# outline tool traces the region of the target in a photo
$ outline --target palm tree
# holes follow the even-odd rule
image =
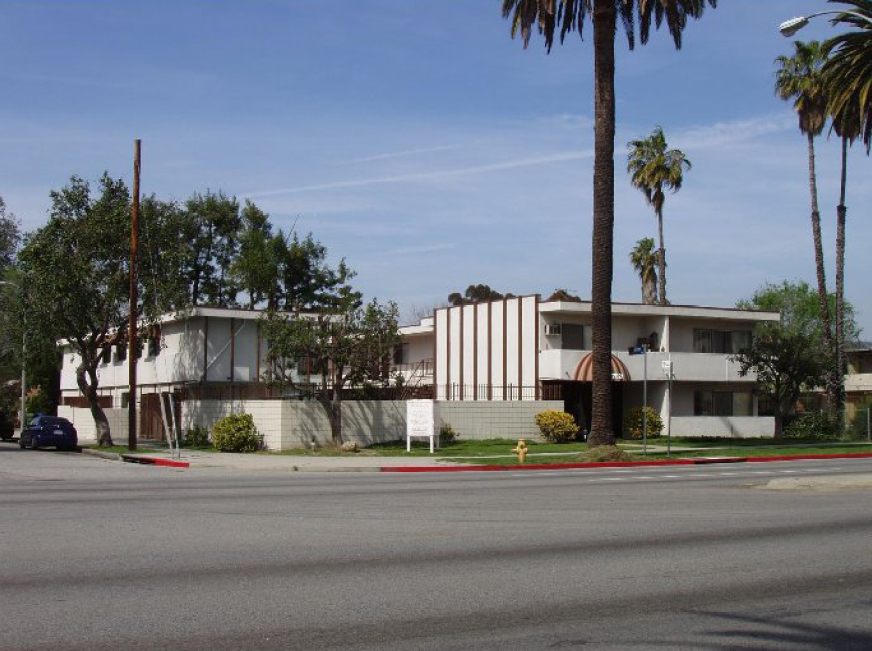
[[[822,68],[823,82],[827,95],[827,108],[833,120],[833,130],[842,138],[842,162],[840,192],[840,202],[837,209],[836,293],[836,338],[835,346],[836,368],[839,382],[836,406],[841,409],[844,398],[843,386],[846,363],[844,348],[844,278],[845,232],[847,208],[845,204],[847,151],[848,144],[857,138],[863,138],[868,156],[872,142],[872,21],[872,0],[838,0],[869,20],[847,14],[840,14],[833,20],[834,24],[849,25],[857,30],[844,33],[826,41],[822,46],[827,60]]]
[[[652,305],[657,303],[657,274],[656,267],[658,263],[658,252],[654,251],[654,238],[641,238],[630,254],[630,261],[640,278],[642,289],[643,304]]]
[[[840,112],[832,116],[832,129],[841,138],[841,162],[840,197],[837,211],[836,260],[835,349],[835,364],[837,383],[837,390],[834,405],[838,413],[842,413],[845,398],[844,389],[844,377],[847,372],[847,363],[845,352],[844,272],[846,243],[845,236],[847,209],[846,202],[847,152],[848,146],[859,137],[861,127],[857,102],[850,102],[840,107]]]
[[[665,189],[670,189],[674,193],[682,187],[684,169],[690,170],[692,165],[681,150],[667,150],[667,143],[661,127],[657,126],[649,138],[628,142],[629,151],[627,170],[632,175],[631,180],[632,185],[643,192],[648,202],[654,209],[658,222],[659,246],[657,260],[659,271],[659,305],[668,305],[666,290],[666,259],[663,229],[663,208],[665,200]]]
[[[700,18],[706,3],[716,7],[716,0],[503,0],[502,13],[505,18],[511,17],[513,37],[519,32],[526,48],[534,25],[544,37],[546,49],[551,51],[556,27],[562,41],[569,32],[576,31],[581,35],[586,18],[591,14],[594,36],[594,159],[591,317],[593,348],[592,426],[588,440],[591,446],[613,444],[611,374],[611,291],[613,271],[615,97],[614,85],[615,65],[614,41],[619,13],[632,50],[635,42],[634,16],[638,14],[640,37],[643,44],[647,42],[652,22],[658,29],[665,21],[677,49],[681,47],[681,36],[689,18]]]
[[[862,138],[869,154],[872,143],[872,23],[855,16],[847,14],[840,14],[832,21],[836,25],[851,26],[857,30],[844,33],[826,41],[822,46],[827,60],[822,69],[828,100],[827,108],[831,115],[842,115],[849,105],[854,104],[853,112],[857,123],[856,128],[858,136]],[[872,21],[872,0],[837,0],[841,4],[848,5],[850,9]]]
[[[829,351],[834,351],[829,303],[827,291],[816,178],[814,140],[823,130],[827,119],[826,94],[823,84],[822,68],[827,57],[821,44],[816,41],[805,42],[795,41],[794,54],[790,57],[781,55],[774,62],[779,66],[775,74],[775,92],[783,100],[794,99],[794,108],[797,114],[800,132],[806,135],[808,150],[809,186],[811,198],[811,219],[817,280],[818,308],[825,347]],[[841,384],[837,370],[833,369],[826,376],[827,393],[833,406],[840,402]]]

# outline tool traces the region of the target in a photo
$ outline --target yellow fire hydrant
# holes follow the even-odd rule
[[[519,463],[525,463],[528,450],[525,439],[519,439],[516,447],[512,449],[512,452],[517,454],[518,456]]]

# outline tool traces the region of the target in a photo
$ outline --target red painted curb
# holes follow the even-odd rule
[[[681,465],[690,465],[695,462],[688,459],[678,459],[674,460],[641,461],[621,462],[595,462],[551,464],[505,465],[480,465],[436,467],[430,466],[399,466],[393,467],[387,466],[379,468],[383,472],[440,472],[485,471],[539,470],[569,468],[599,468],[622,467]]]
[[[405,473],[420,472],[516,471],[521,470],[552,470],[582,468],[641,467],[650,466],[693,465],[719,463],[757,462],[770,462],[804,460],[864,458],[872,458],[872,453],[860,453],[856,454],[806,455],[759,457],[728,457],[719,459],[699,458],[689,458],[670,460],[618,462],[549,464],[511,465],[480,465],[436,467],[430,466],[385,466],[380,468],[380,472],[401,472]]]
[[[136,455],[126,455],[122,454],[121,456],[124,461],[133,463],[137,463],[147,465],[151,465],[171,467],[187,468],[191,467],[189,462],[178,461],[159,458],[135,456]]]

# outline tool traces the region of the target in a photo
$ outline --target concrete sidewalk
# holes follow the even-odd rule
[[[180,461],[189,463],[191,468],[202,469],[233,469],[237,470],[289,472],[297,471],[320,472],[379,472],[382,467],[432,467],[455,465],[438,456],[428,457],[393,457],[358,455],[325,456],[264,454],[252,453],[228,453],[182,449]],[[138,457],[164,459],[173,459],[168,451],[142,451],[134,454]]]

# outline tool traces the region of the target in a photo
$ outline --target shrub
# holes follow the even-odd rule
[[[591,449],[580,457],[586,461],[593,462],[604,462],[629,461],[633,459],[626,451],[622,450],[616,446],[598,446]]]
[[[209,439],[208,430],[204,427],[198,425],[187,430],[185,434],[183,444],[185,447],[200,448],[209,446]]]
[[[261,445],[261,438],[257,433],[252,416],[248,414],[233,414],[218,421],[214,426],[212,432],[212,441],[216,449],[223,452],[249,452],[256,451]]]
[[[542,437],[547,441],[553,443],[565,443],[573,440],[577,437],[580,428],[575,423],[571,414],[552,410],[547,410],[536,414],[535,420],[540,430]]]
[[[445,423],[440,427],[439,434],[439,438],[440,444],[449,444],[457,442],[460,435],[450,424]]]
[[[623,426],[624,436],[634,439],[639,439],[643,438],[643,407],[635,407],[628,411],[625,416],[623,422]],[[647,438],[655,438],[661,436],[663,429],[663,422],[659,413],[649,406],[645,409],[647,412]]]
[[[783,432],[783,438],[828,440],[839,438],[839,418],[834,414],[824,411],[806,413],[797,417],[786,426]]]

